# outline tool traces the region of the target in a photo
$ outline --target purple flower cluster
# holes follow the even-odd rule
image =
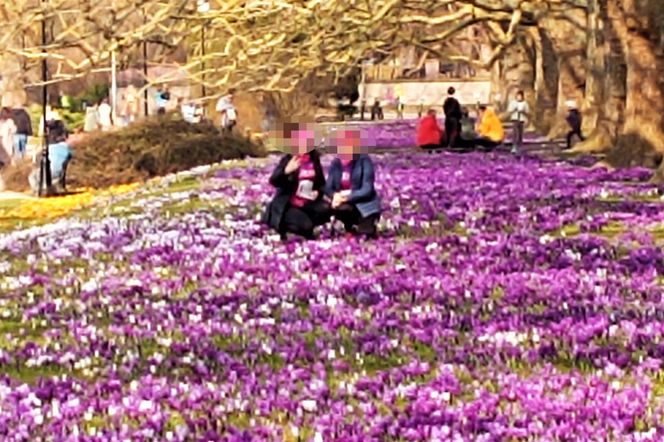
[[[368,140],[366,144],[373,147],[380,148],[402,148],[412,146],[416,144],[416,140],[418,120],[397,120],[395,121],[388,121],[376,123],[367,126],[365,136]]]
[[[498,154],[401,154],[376,157],[377,185],[385,206],[380,239],[364,243],[338,236],[326,225],[319,240],[282,242],[257,221],[271,191],[266,182],[275,160],[250,160],[247,165],[200,172],[182,181],[144,189],[82,216],[4,235],[0,240],[4,262],[0,264],[0,440],[12,441],[54,440],[59,441],[344,441],[661,440],[664,434],[661,365],[664,354],[664,312],[661,308],[664,257],[659,246],[663,214],[657,189],[646,183],[648,171],[607,172],[533,158],[519,160]]]
[[[365,145],[379,149],[396,149],[409,148],[417,144],[417,131],[419,124],[419,120],[415,119],[408,119],[406,120],[394,120],[355,124],[362,131],[365,141]],[[525,141],[531,143],[542,143],[546,144],[547,140],[532,134],[526,134]],[[507,131],[505,143],[511,144],[511,132]],[[328,130],[344,126],[344,124],[338,124],[336,125],[327,125]],[[439,119],[439,124],[443,129],[444,125],[444,118]]]

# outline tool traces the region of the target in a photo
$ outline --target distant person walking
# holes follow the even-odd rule
[[[98,124],[102,131],[110,131],[113,127],[113,122],[112,107],[110,106],[108,98],[104,98],[100,103],[97,110],[98,118]]]
[[[133,123],[137,120],[139,113],[139,98],[138,93],[136,89],[133,85],[129,85],[125,93],[124,112],[123,112],[126,119],[126,122],[128,125]]]
[[[99,127],[98,116],[98,106],[96,105],[88,106],[86,108],[84,124],[84,132],[88,133],[96,131]]]
[[[167,86],[163,86],[158,89],[156,94],[155,101],[157,108],[157,115],[165,115],[170,102],[171,98],[170,92]]]
[[[220,122],[222,131],[229,134],[237,124],[237,111],[234,102],[235,89],[230,89],[227,95],[221,97],[218,101],[216,107],[216,111],[220,114],[221,118]]]
[[[461,127],[460,128],[460,123],[462,116],[462,111],[460,103],[455,96],[456,92],[455,87],[450,87],[448,90],[448,96],[443,105],[443,109],[445,114],[445,133],[447,137],[447,147],[450,148],[456,146]]]
[[[17,132],[17,128],[13,120],[10,108],[5,107],[0,110],[0,159],[1,167],[9,166],[12,162],[12,158],[14,147],[14,138]]]
[[[201,117],[200,113],[198,111],[198,107],[193,101],[189,100],[185,100],[181,98],[179,101],[180,110],[183,120],[191,124],[196,124],[200,123]]]
[[[395,102],[397,117],[397,119],[403,119],[404,117],[404,110],[405,106],[401,98],[402,97],[397,96]]]
[[[72,106],[71,99],[69,95],[62,92],[60,92],[58,98],[58,103],[60,108],[65,110],[70,111]]]
[[[527,121],[530,117],[530,109],[528,104],[525,100],[525,96],[523,91],[519,90],[516,95],[515,99],[511,101],[508,107],[508,113],[510,114],[510,118],[513,125],[513,140],[512,153],[516,153],[521,149],[523,142],[524,129]]]
[[[33,135],[33,130],[30,116],[24,107],[18,107],[11,110],[12,118],[16,127],[16,133],[14,139],[14,157],[18,159],[23,159],[26,154],[28,141],[29,137]]]
[[[376,98],[373,105],[371,109],[371,119],[372,121],[379,120],[383,120],[384,118],[384,114],[379,99]]]
[[[576,135],[582,142],[586,139],[582,134],[581,130],[582,126],[582,116],[579,110],[575,101],[571,100],[567,101],[568,113],[566,120],[570,128],[566,138],[566,148],[569,150],[572,146],[572,138]]]

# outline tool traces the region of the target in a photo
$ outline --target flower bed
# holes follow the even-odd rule
[[[96,199],[124,194],[138,188],[138,183],[113,186],[104,190],[98,190],[82,188],[75,190],[69,194],[45,198],[39,198],[26,197],[19,202],[0,209],[0,229],[11,229],[22,223],[41,223],[64,216],[72,212],[81,210],[92,205]]]
[[[337,130],[342,127],[353,128],[361,130],[364,140],[364,144],[370,148],[379,149],[411,148],[417,145],[417,136],[418,120],[409,119],[407,120],[397,120],[366,122],[327,124],[327,129]],[[525,135],[524,142],[528,144],[535,144],[542,145],[547,144],[549,140],[538,135],[529,133]],[[511,144],[512,135],[511,130],[506,130],[505,144]],[[444,119],[439,119],[439,124],[443,129],[444,125]]]
[[[327,124],[324,126],[329,138],[329,134],[341,128],[351,128],[360,130],[363,138],[363,144],[371,148],[385,149],[394,148],[410,148],[416,145],[416,133],[418,122],[415,120],[392,120],[388,121],[362,122]]]
[[[1,267],[0,437],[4,440],[178,440],[274,441],[571,440],[661,440],[663,420],[661,366],[664,317],[660,312],[662,259],[659,243],[663,218],[658,190],[643,182],[649,173],[641,170],[612,173],[533,159],[517,161],[508,156],[443,154],[434,158],[424,155],[387,155],[377,159],[379,188],[385,204],[381,239],[365,243],[334,237],[325,229],[318,241],[282,243],[255,221],[268,196],[267,176],[275,160],[251,160],[238,167],[228,164],[211,176],[207,169],[169,185],[137,192],[104,208],[94,217],[62,219],[50,225],[15,232],[0,237]]]

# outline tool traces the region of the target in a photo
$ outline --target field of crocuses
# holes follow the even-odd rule
[[[410,154],[376,156],[378,184],[385,208],[379,240],[361,243],[325,228],[316,242],[291,241],[285,244],[256,221],[271,192],[266,182],[275,159],[228,163],[169,178],[45,225],[16,229],[0,237],[0,440],[7,441],[463,441],[655,441],[664,439],[664,381],[660,366],[664,357],[662,293],[664,214],[658,189],[646,183],[649,173],[642,170],[612,172],[586,169],[574,164],[495,154]]]

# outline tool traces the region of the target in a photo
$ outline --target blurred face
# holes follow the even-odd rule
[[[354,155],[358,154],[361,146],[359,134],[351,131],[346,131],[348,132],[343,132],[338,136],[336,146],[336,152],[339,157],[343,159],[352,159]]]
[[[524,95],[522,94],[517,94],[517,100],[519,101],[523,101],[524,99]]]
[[[290,137],[292,153],[301,155],[309,152],[314,149],[315,145],[315,136],[313,130],[303,127],[299,128],[299,129],[292,131]]]

